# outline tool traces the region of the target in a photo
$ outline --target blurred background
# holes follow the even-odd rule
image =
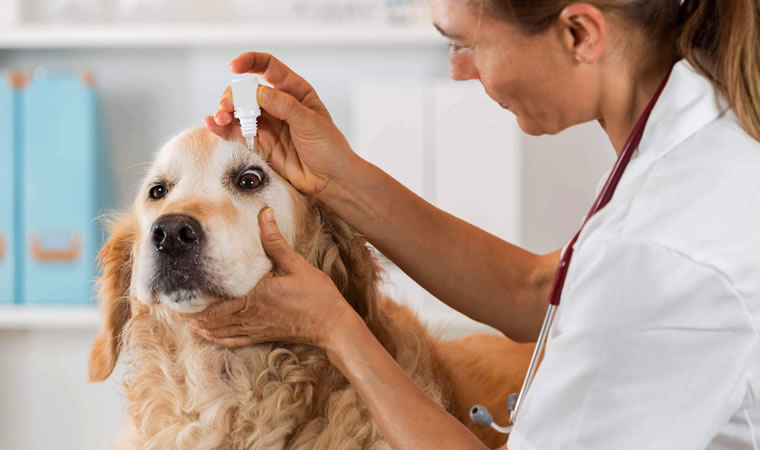
[[[531,137],[521,134],[512,115],[487,98],[478,82],[455,83],[447,79],[447,42],[434,31],[425,0],[44,0],[0,0],[0,229],[0,449],[107,449],[126,418],[119,386],[121,367],[106,384],[86,385],[87,358],[100,321],[93,299],[94,257],[105,237],[97,218],[105,212],[128,209],[154,151],[171,136],[188,128],[200,126],[205,115],[214,114],[221,92],[235,76],[228,71],[228,62],[245,50],[269,51],[307,79],[316,89],[356,151],[436,205],[533,252],[546,253],[563,246],[580,225],[600,176],[612,166],[614,153],[597,123],[579,126],[555,136]],[[450,338],[488,329],[449,310],[386,261],[388,272],[385,289],[414,308],[435,332]]]

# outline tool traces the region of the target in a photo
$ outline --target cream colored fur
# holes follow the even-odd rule
[[[213,449],[333,449],[388,448],[356,392],[330,363],[321,349],[302,345],[271,344],[228,350],[204,341],[156,307],[139,305],[125,330],[126,344],[130,349],[130,368],[125,380],[130,415],[136,426],[135,447],[147,449]],[[392,326],[389,331],[402,345],[396,356],[397,361],[420,387],[442,406],[446,405],[446,394],[436,378],[424,330],[403,326]]]
[[[180,310],[169,297],[151,294],[145,284],[154,269],[148,237],[151,224],[164,213],[191,214],[201,222],[209,238],[207,268],[225,290],[243,296],[271,267],[258,239],[257,212],[266,204],[274,206],[280,226],[290,243],[312,264],[325,271],[406,373],[438,404],[448,408],[452,393],[433,357],[433,340],[408,310],[380,297],[378,290],[379,265],[363,238],[321,205],[308,201],[267,167],[270,183],[260,196],[238,200],[218,182],[229,162],[247,158],[264,167],[263,158],[248,153],[244,146],[218,140],[204,130],[195,130],[174,139],[161,150],[131,213],[114,222],[111,237],[101,252],[100,299],[106,322],[95,343],[90,363],[90,380],[97,381],[108,378],[123,348],[127,369],[124,381],[131,423],[119,445],[142,449],[329,449],[388,448],[362,400],[320,349],[304,345],[266,344],[232,350],[211,343],[192,333],[189,325],[170,314],[169,309]],[[169,177],[176,186],[163,204],[147,202],[145,194],[155,176]],[[203,309],[214,300],[200,292],[191,310]]]
[[[155,250],[151,247],[150,230],[155,220],[165,214],[186,214],[199,220],[207,236],[201,265],[215,287],[232,297],[246,294],[272,267],[258,237],[258,213],[266,204],[275,208],[277,222],[289,243],[313,265],[329,275],[348,303],[358,312],[375,336],[413,381],[436,402],[464,423],[490,448],[502,446],[507,438],[470,422],[467,412],[474,402],[488,405],[497,423],[506,424],[506,411],[501,407],[507,395],[519,388],[533,347],[493,336],[474,336],[458,341],[440,342],[430,337],[414,314],[378,293],[380,266],[363,237],[323,206],[304,197],[266,165],[263,158],[237,143],[223,141],[202,129],[184,133],[166,144],[159,153],[130,213],[113,220],[111,236],[99,254],[101,269],[99,298],[105,321],[90,355],[89,380],[99,382],[110,376],[122,352],[126,368],[124,383],[130,420],[116,445],[118,449],[389,449],[357,392],[328,361],[323,350],[309,346],[280,343],[260,345],[232,350],[211,343],[193,334],[188,324],[177,319],[170,311],[199,311],[218,300],[218,296],[193,291],[183,294],[187,301],[176,303],[177,296],[151,292],[150,281],[155,268]],[[229,184],[230,170],[253,165],[258,166],[267,173],[268,184],[254,194],[240,195]],[[160,178],[170,183],[169,195],[157,203],[148,199],[149,188]]]

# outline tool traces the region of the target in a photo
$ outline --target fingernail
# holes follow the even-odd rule
[[[264,212],[264,218],[266,222],[271,223],[273,224],[275,221],[274,216],[273,209],[268,207]]]
[[[215,122],[220,126],[227,126],[230,122],[229,120],[226,116],[226,114],[230,114],[224,111],[220,111],[216,113],[215,118]]]
[[[272,98],[272,89],[267,86],[261,86],[259,88],[258,95],[259,93],[259,102],[263,104],[266,104],[270,102]]]

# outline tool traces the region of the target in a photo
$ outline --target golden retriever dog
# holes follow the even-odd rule
[[[517,344],[498,336],[476,336],[446,343],[432,337],[411,311],[383,297],[379,291],[381,267],[364,238],[321,204],[299,193],[267,165],[265,159],[238,142],[222,140],[203,128],[173,138],[159,152],[130,212],[114,221],[110,237],[100,253],[99,299],[104,317],[103,327],[96,338],[89,364],[90,381],[102,381],[110,376],[121,353],[125,360],[124,384],[131,422],[119,443],[120,448],[155,449],[370,449],[390,448],[355,390],[329,361],[323,349],[301,344],[275,343],[232,349],[213,344],[193,333],[190,325],[171,312],[197,312],[216,302],[243,296],[274,269],[258,237],[258,211],[271,205],[284,238],[309,262],[329,275],[339,290],[409,377],[433,400],[466,424],[491,448],[503,445],[506,437],[472,423],[467,412],[474,403],[486,404],[499,424],[506,424],[505,398],[519,388],[533,345]]]

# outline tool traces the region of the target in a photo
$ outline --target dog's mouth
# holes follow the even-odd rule
[[[230,298],[226,291],[214,282],[210,278],[202,268],[203,264],[197,259],[180,263],[175,261],[162,261],[158,266],[150,284],[150,292],[161,302],[175,309],[185,309],[203,299],[207,303],[209,298],[222,299]]]
[[[200,261],[196,260],[186,261],[183,264],[177,261],[167,260],[159,262],[156,272],[150,284],[152,293],[171,293],[177,291],[199,291],[209,287],[206,275],[200,267]]]

